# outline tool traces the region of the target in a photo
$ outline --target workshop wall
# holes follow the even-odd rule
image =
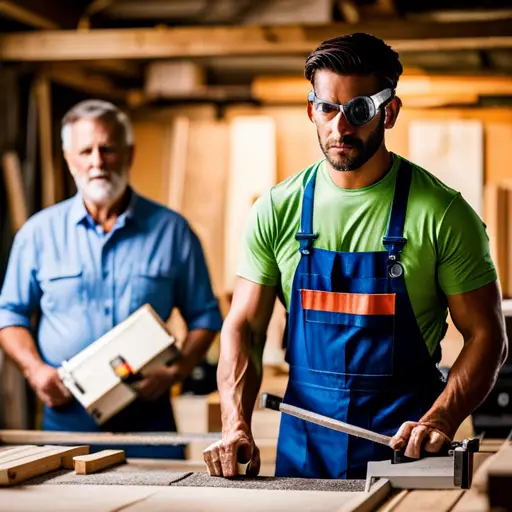
[[[183,110],[179,108],[140,111],[135,114],[136,157],[131,179],[139,192],[179,210],[188,218],[202,240],[216,293],[225,300],[233,290],[228,286],[236,271],[236,266],[226,267],[225,260],[229,251],[237,252],[237,244],[226,244],[228,196],[230,172],[230,127],[238,118],[250,116],[272,118],[275,125],[275,153],[269,141],[257,140],[251,141],[260,151],[275,154],[276,175],[275,182],[280,182],[322,157],[314,128],[302,106],[235,106],[225,109],[222,118],[217,118],[215,109],[202,107]],[[502,108],[483,109],[463,108],[412,109],[403,108],[396,126],[386,134],[389,149],[405,157],[415,160],[410,154],[410,126],[417,121],[438,123],[465,122],[481,124],[481,144],[480,161],[471,167],[478,176],[464,175],[464,182],[477,189],[468,191],[483,200],[485,188],[512,180],[512,169],[503,163],[512,160],[512,109]],[[479,211],[487,225],[494,257],[499,267],[504,296],[508,296],[512,289],[508,287],[508,258],[497,256],[506,242],[503,237],[498,237],[499,228],[506,220],[506,215],[493,215],[494,201]],[[281,341],[284,327],[283,308],[277,303],[269,332],[269,339],[265,357],[267,363],[282,362]],[[446,147],[441,148],[442,157],[463,166],[465,156],[472,148],[465,139],[452,141],[451,145],[443,138]],[[452,365],[462,346],[462,339],[451,323],[443,347],[443,364]],[[248,164],[245,182],[250,186],[254,181]],[[239,214],[246,215],[247,207]]]

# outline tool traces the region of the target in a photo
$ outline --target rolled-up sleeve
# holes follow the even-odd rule
[[[29,230],[22,228],[15,237],[11,251],[4,281],[0,295],[0,329],[13,326],[19,326],[30,328],[32,313],[38,308],[41,292],[36,277],[37,272],[36,249]]]
[[[187,324],[189,330],[204,329],[219,331],[222,325],[222,318],[217,299],[214,294],[211,286],[211,282],[200,240],[187,224],[182,233],[181,248],[181,263],[176,282],[176,304]]]

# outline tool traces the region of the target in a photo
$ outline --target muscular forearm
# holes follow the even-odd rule
[[[34,340],[29,330],[24,327],[15,326],[3,328],[0,332],[0,346],[4,351],[16,364],[24,375],[28,376],[35,368],[40,366],[43,362],[39,354]]]
[[[497,329],[497,333],[487,333],[483,332],[465,340],[464,347],[450,371],[448,381],[445,389],[430,409],[421,420],[422,422],[431,423],[448,435],[452,438],[462,421],[473,412],[482,402],[494,386],[500,368],[506,358],[507,350],[507,344],[505,335]]]
[[[221,353],[217,376],[222,414],[222,424],[225,431],[236,427],[241,423],[245,424],[250,428],[254,405],[260,388],[262,376],[261,366],[262,350],[265,340],[252,331],[248,323],[241,325],[235,325],[228,316],[221,334]]]

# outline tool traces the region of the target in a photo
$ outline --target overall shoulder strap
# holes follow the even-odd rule
[[[412,166],[410,162],[402,160],[398,169],[396,177],[395,191],[389,220],[387,233],[383,239],[383,245],[389,253],[396,256],[401,252],[407,241],[403,236],[408,200],[412,176]]]
[[[314,194],[318,169],[320,164],[317,164],[313,170],[310,178],[306,184],[302,202],[300,228],[294,237],[300,242],[300,252],[304,255],[310,254],[314,242],[318,237],[318,233],[313,233],[313,218],[314,198]]]

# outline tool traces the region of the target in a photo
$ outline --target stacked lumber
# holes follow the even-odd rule
[[[90,446],[86,445],[76,446],[68,446],[46,445],[42,446],[30,445],[20,445],[18,446],[0,446],[0,486],[10,486],[18,484],[34,477],[43,475],[59,469],[74,469],[76,474],[91,474],[116,465],[126,462],[124,450],[104,450],[90,455]]]
[[[49,445],[43,446],[24,445],[12,447],[0,447],[0,486],[9,486],[18,484],[30,478],[42,475],[61,468],[68,469],[73,469],[73,457],[88,454],[89,452],[89,446],[55,446]]]

